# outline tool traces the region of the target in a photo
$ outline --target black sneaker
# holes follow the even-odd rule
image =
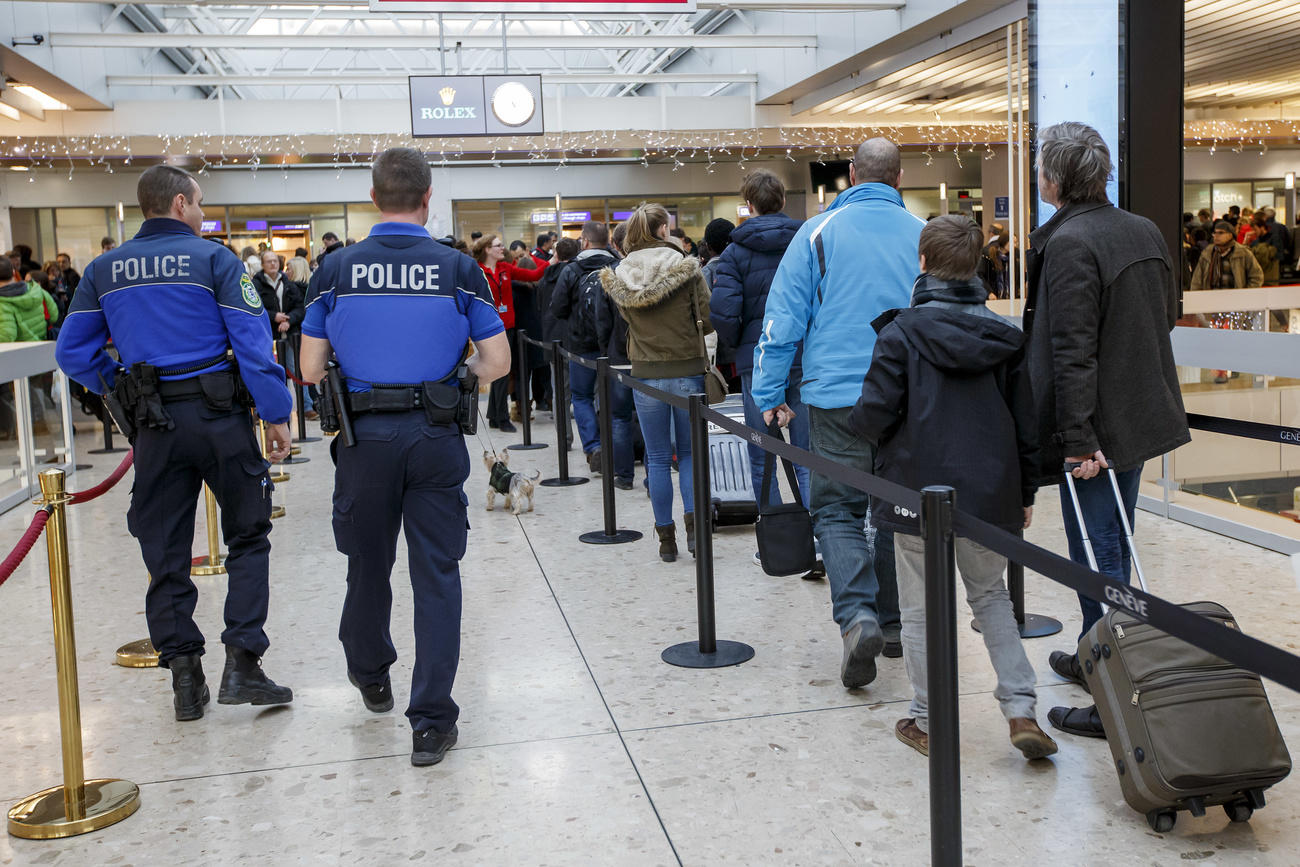
[[[613,483],[616,488],[623,490],[631,490],[635,487],[632,479],[616,478]]]
[[[870,684],[877,676],[875,657],[882,651],[884,643],[884,636],[877,622],[870,618],[864,618],[853,625],[843,636],[844,648],[841,675],[842,684],[850,690]]]
[[[1055,651],[1049,655],[1049,665],[1056,674],[1062,678],[1081,687],[1089,693],[1090,689],[1084,678],[1077,655],[1078,654]]]
[[[902,658],[903,652],[901,637],[901,626],[882,627],[884,638],[884,644],[881,653],[882,656],[889,658]]]
[[[601,474],[601,451],[597,449],[586,454],[586,458],[590,473]]]
[[[293,694],[290,688],[277,685],[265,675],[260,666],[262,660],[248,649],[226,645],[227,658],[217,701],[222,704],[251,704],[256,706],[265,705],[286,704],[292,702]]]
[[[508,419],[500,422],[496,427],[503,432],[508,433],[512,433],[517,431],[516,426]]]
[[[413,731],[413,746],[411,758],[412,765],[419,767],[434,765],[442,761],[446,753],[458,741],[458,729],[454,724],[450,731],[445,733],[440,733],[432,729],[421,731]]]
[[[175,719],[179,721],[192,721],[202,718],[204,714],[204,706],[210,702],[210,694],[202,669],[200,655],[196,653],[175,657],[168,662],[172,677]]]
[[[369,685],[362,685],[349,670],[348,675],[349,682],[359,690],[367,709],[375,713],[382,713],[392,710],[394,702],[389,678],[385,677],[383,684]]]

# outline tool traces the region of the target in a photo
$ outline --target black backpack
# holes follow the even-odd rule
[[[600,278],[600,270],[592,270],[584,273],[580,278],[576,289],[577,299],[573,314],[570,319],[570,333],[576,344],[593,347],[598,345],[597,308],[603,289]]]

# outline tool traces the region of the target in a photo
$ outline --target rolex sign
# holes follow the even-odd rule
[[[413,137],[449,137],[495,135],[535,135],[544,133],[540,75],[516,76],[411,76],[409,80]]]

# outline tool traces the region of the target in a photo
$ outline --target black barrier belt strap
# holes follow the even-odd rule
[[[1212,621],[1055,554],[962,511],[954,510],[954,528],[959,534],[1089,598],[1122,609],[1153,626],[1300,693],[1300,657]],[[810,453],[749,427],[708,407],[703,412],[708,421],[768,451],[898,506],[920,513],[920,493]]]
[[[611,375],[621,384],[680,410],[689,411],[689,401],[687,397],[679,395],[674,395],[648,385],[627,373],[611,368]]]
[[[530,337],[525,334],[523,338],[524,342],[540,349],[549,354],[550,348],[548,343],[536,340]]]
[[[1286,427],[1262,423],[1197,414],[1187,413],[1187,422],[1189,427],[1205,431],[1286,444],[1300,445],[1300,428]]]
[[[560,354],[569,360],[578,364],[583,367],[593,370],[598,370],[598,365],[596,359],[587,359],[579,355],[573,353],[562,347],[559,347]]]
[[[1083,595],[1124,611],[1168,633],[1296,691],[1300,691],[1300,657],[1203,617],[1159,597],[1151,595],[1023,540],[1014,535],[963,512],[954,511],[954,528],[957,533]]]
[[[829,477],[902,508],[919,514],[921,498],[919,493],[894,483],[804,450],[749,427],[744,424],[714,410],[706,407],[704,413],[707,420],[767,451]]]

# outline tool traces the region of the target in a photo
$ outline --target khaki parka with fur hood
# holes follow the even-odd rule
[[[683,377],[702,375],[706,363],[700,334],[713,332],[709,317],[709,291],[696,258],[684,256],[678,248],[667,243],[633,252],[617,264],[617,270],[607,268],[601,271],[601,281],[606,293],[618,308],[628,324],[628,355],[633,376],[646,379]]]

